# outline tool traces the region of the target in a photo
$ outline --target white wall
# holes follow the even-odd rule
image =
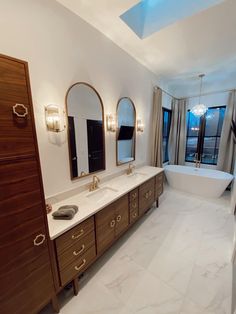
[[[53,0],[9,0],[0,0],[0,52],[4,54],[28,61],[29,65],[39,147],[45,192],[47,198],[60,192],[75,188],[91,179],[86,178],[73,182],[70,179],[68,150],[66,134],[50,134],[46,131],[44,113],[44,106],[53,103],[64,107],[64,100],[66,91],[70,85],[78,81],[84,81],[93,85],[100,94],[104,103],[105,113],[115,113],[117,101],[124,96],[131,97],[136,107],[137,113],[137,118],[142,118],[145,126],[144,133],[137,135],[136,163],[149,162],[149,136],[152,99],[152,87],[160,83],[155,76],[95,29]],[[106,133],[106,174],[117,171],[115,160],[115,133]]]

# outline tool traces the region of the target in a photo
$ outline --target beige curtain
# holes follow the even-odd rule
[[[153,97],[153,102],[152,123],[152,154],[151,158],[152,166],[158,167],[162,167],[162,159],[163,161],[162,152],[162,101],[162,91],[160,88],[156,87],[154,88]]]
[[[185,163],[186,138],[186,131],[187,133],[186,127],[187,129],[186,123],[187,101],[184,99],[181,100],[173,99],[172,100],[171,108],[172,110],[171,125],[169,139],[168,147],[169,161],[170,164],[184,165]]]
[[[219,152],[217,167],[217,169],[223,171],[228,172],[233,174],[236,150],[232,132],[231,131],[231,124],[232,118],[235,122],[236,120],[236,100],[235,91],[234,91],[230,93],[229,98],[228,104],[226,109],[224,121],[222,129],[221,137],[220,141]]]

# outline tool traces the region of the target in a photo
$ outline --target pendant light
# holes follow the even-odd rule
[[[199,77],[201,82],[200,83],[200,88],[199,99],[199,103],[192,108],[191,111],[195,116],[200,117],[206,113],[207,109],[207,107],[203,104],[201,103],[202,91],[202,83],[203,79],[205,76],[205,74],[200,74]]]

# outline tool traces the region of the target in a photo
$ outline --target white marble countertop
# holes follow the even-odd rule
[[[149,166],[145,166],[134,170],[133,174],[128,176],[125,174],[116,177],[104,183],[99,185],[99,189],[92,192],[84,191],[72,197],[63,200],[59,202],[52,205],[53,209],[52,213],[61,206],[66,205],[77,205],[79,208],[79,210],[72,220],[54,220],[51,213],[47,215],[48,220],[49,232],[51,240],[52,240],[63,234],[65,232],[77,225],[116,200],[141,184],[146,181],[155,176],[164,170],[163,168],[158,168]],[[100,198],[98,193],[105,191],[105,196]]]

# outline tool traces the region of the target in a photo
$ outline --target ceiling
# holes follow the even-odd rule
[[[188,17],[182,17],[173,21],[166,26],[164,25],[161,29],[142,39],[120,18],[121,15],[141,2],[139,0],[56,0],[61,4],[71,10],[100,31],[151,71],[161,78],[164,86],[177,97],[185,96],[197,93],[199,86],[198,74],[203,73],[207,74],[204,80],[204,91],[208,91],[232,88],[236,88],[236,0],[227,0],[223,1],[207,0],[212,2],[215,1],[215,5],[203,10]]]

